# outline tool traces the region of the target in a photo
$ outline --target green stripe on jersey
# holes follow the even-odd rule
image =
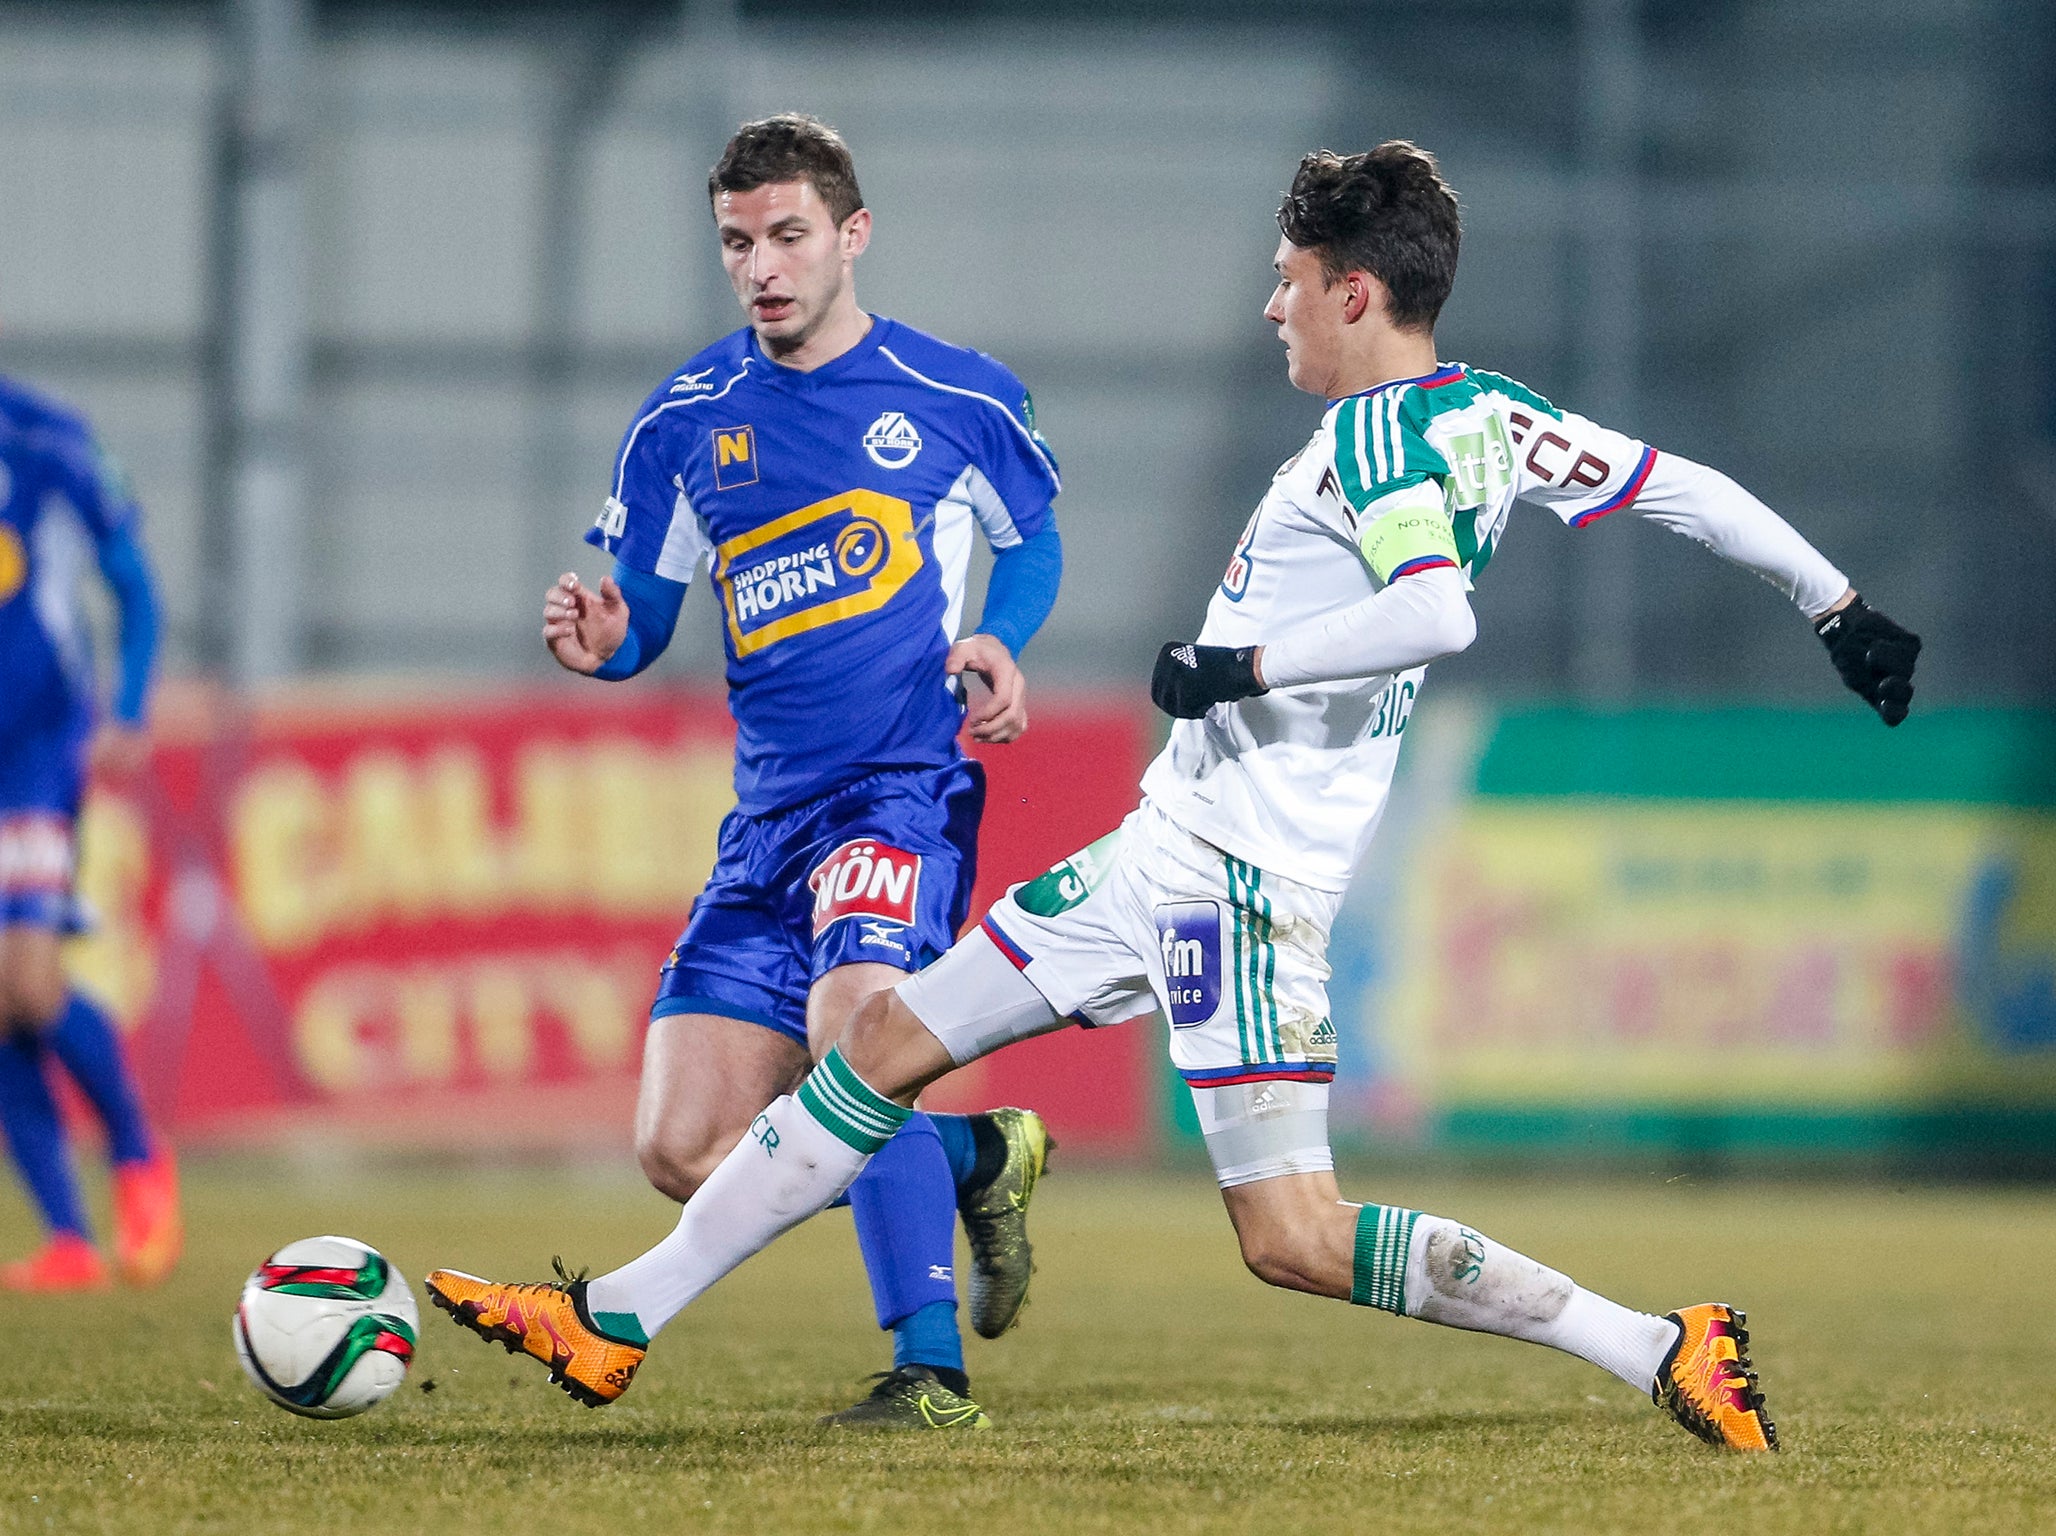
[[[1527,405],[1548,415],[1554,419],[1561,419],[1563,412],[1544,396],[1510,377],[1466,367],[1466,372],[1480,391],[1501,395]]]
[[[797,1095],[802,1107],[828,1131],[856,1151],[868,1155],[877,1152],[912,1114],[866,1085],[843,1058],[838,1046],[807,1076]]]
[[[1348,399],[1338,404],[1333,418],[1334,462],[1343,495],[1353,510],[1362,515],[1382,498],[1407,485],[1446,478],[1449,468],[1441,452],[1422,435],[1422,428],[1434,412],[1419,405],[1420,390],[1407,386]],[[1459,383],[1447,387],[1461,392],[1466,401],[1475,401],[1477,394]]]

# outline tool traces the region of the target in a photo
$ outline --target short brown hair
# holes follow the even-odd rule
[[[810,183],[827,206],[837,227],[864,206],[851,153],[837,130],[807,114],[783,113],[743,124],[729,142],[707,178],[710,203],[722,192],[746,192],[767,184],[804,181]]]
[[[1457,195],[1443,178],[1433,155],[1402,139],[1345,158],[1325,149],[1303,157],[1277,218],[1282,231],[1291,244],[1318,253],[1327,285],[1355,269],[1375,275],[1388,291],[1390,319],[1403,330],[1431,330],[1453,286],[1462,230]]]

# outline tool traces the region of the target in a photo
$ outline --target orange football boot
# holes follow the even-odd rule
[[[1680,1425],[1711,1445],[1759,1453],[1778,1449],[1777,1432],[1767,1412],[1748,1354],[1746,1314],[1725,1304],[1707,1303],[1682,1308],[1665,1316],[1679,1325],[1682,1333],[1657,1372],[1652,1396]]]
[[[586,1311],[584,1275],[570,1276],[557,1261],[558,1282],[498,1284],[461,1272],[438,1269],[427,1275],[426,1284],[432,1302],[481,1337],[502,1343],[509,1353],[525,1353],[548,1366],[551,1381],[589,1408],[606,1406],[628,1388],[647,1348],[603,1334]]]
[[[0,1290],[37,1293],[87,1292],[107,1289],[110,1282],[106,1264],[92,1242],[72,1232],[53,1234],[41,1249],[29,1257],[0,1266]]]
[[[176,1165],[169,1151],[161,1148],[145,1162],[116,1164],[113,1170],[116,1259],[124,1282],[137,1287],[155,1286],[169,1276],[182,1253],[183,1233]]]

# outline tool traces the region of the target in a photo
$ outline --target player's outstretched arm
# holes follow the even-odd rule
[[[946,658],[946,673],[955,678],[968,671],[982,679],[988,691],[984,697],[972,701],[967,710],[966,722],[975,741],[990,744],[1011,743],[1027,729],[1026,680],[1005,644],[992,635],[980,633],[954,643]]]
[[[564,573],[546,593],[542,634],[546,645],[561,666],[583,675],[593,675],[619,651],[629,631],[629,606],[613,578],[604,578],[597,593],[583,585],[576,573]]]
[[[1290,630],[1260,646],[1237,648],[1170,642],[1160,651],[1152,678],[1152,700],[1174,718],[1202,718],[1215,704],[1231,702],[1281,687],[1381,676],[1423,665],[1465,649],[1476,636],[1476,623],[1459,573],[1452,564],[1402,576],[1359,603]]]
[[[1844,683],[1874,708],[1889,727],[1907,718],[1913,691],[1912,679],[1921,639],[1863,601],[1841,572],[1776,512],[1723,473],[1673,454],[1659,453],[1635,502],[1636,513],[1705,545],[1726,560],[1752,570],[1788,595],[1814,625]]]

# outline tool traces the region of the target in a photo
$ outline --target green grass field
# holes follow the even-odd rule
[[[519,1362],[424,1308],[422,1348],[408,1386],[373,1414],[333,1424],[298,1420],[264,1403],[239,1376],[227,1324],[240,1279],[268,1250],[293,1237],[339,1230],[378,1244],[414,1279],[438,1261],[512,1278],[546,1273],[551,1252],[604,1267],[669,1227],[668,1206],[620,1173],[474,1172],[440,1181],[418,1168],[331,1171],[203,1163],[190,1170],[192,1253],[172,1284],[145,1296],[0,1301],[10,1359],[0,1386],[0,1531],[593,1532],[1120,1532],[1439,1530],[1975,1533],[2056,1530],[2055,1201],[2045,1192],[1633,1182],[1558,1184],[1345,1174],[1345,1187],[1461,1217],[1628,1302],[1658,1308],[1716,1296],[1745,1304],[1785,1454],[1751,1459],[1712,1453],[1598,1370],[1537,1350],[1267,1290],[1240,1270],[1216,1196],[1204,1180],[1121,1176],[1062,1166],[1037,1199],[1040,1276],[1022,1327],[998,1344],[971,1343],[973,1380],[1002,1425],[986,1436],[836,1437],[812,1421],[857,1396],[884,1353],[867,1311],[847,1215],[832,1212],[739,1272],[666,1333],[628,1397],[603,1412],[579,1408]],[[17,1204],[0,1217],[0,1246],[17,1251],[30,1236]]]

